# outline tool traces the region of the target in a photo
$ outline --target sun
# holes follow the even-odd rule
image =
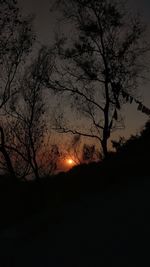
[[[66,159],[66,161],[67,165],[72,166],[76,163],[70,158],[68,159]]]

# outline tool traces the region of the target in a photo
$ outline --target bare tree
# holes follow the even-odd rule
[[[128,101],[132,102],[133,98],[136,94],[140,77],[144,75],[145,67],[143,61],[145,56],[150,49],[145,40],[145,27],[141,21],[139,16],[131,15],[123,5],[122,1],[96,0],[77,0],[65,1],[61,1],[65,19],[69,22],[74,32],[74,36],[70,40],[68,36],[68,42],[64,39],[58,38],[57,42],[59,58],[59,64],[56,69],[56,74],[54,78],[50,83],[49,86],[58,92],[68,93],[72,102],[76,110],[87,117],[90,121],[89,131],[85,132],[81,129],[71,128],[58,123],[56,128],[59,132],[63,132],[81,135],[88,137],[96,138],[102,146],[104,156],[107,157],[108,149],[108,140],[112,131],[121,126],[121,106]]]
[[[32,46],[34,40],[34,36],[32,30],[32,18],[26,19],[22,18],[19,12],[16,1],[12,0],[0,1],[0,10],[1,14],[0,27],[0,110],[4,107],[11,97],[12,95],[16,94],[17,90],[17,75],[29,52]]]
[[[9,172],[15,181],[16,179],[16,178],[13,166],[12,167],[12,163],[10,159],[9,154],[7,151],[6,147],[5,146],[5,137],[4,132],[2,127],[0,127],[1,142],[0,145],[0,151],[2,154],[7,165],[7,168]]]
[[[97,161],[101,159],[101,155],[99,152],[99,151],[95,145],[95,144],[88,143],[84,143],[84,140],[83,140],[81,135],[73,135],[73,137],[71,141],[68,146],[66,144],[66,157],[72,159],[74,163],[75,164],[77,165],[86,162]]]
[[[73,158],[74,162],[77,164],[81,163],[82,159],[81,158],[81,135],[74,135],[71,142],[69,149],[71,152],[70,154],[72,155],[72,153],[74,157]]]
[[[6,148],[15,152],[24,162],[24,167],[30,172],[34,173],[35,178],[39,181],[40,175],[40,170],[41,166],[40,161],[42,161],[41,156],[42,146],[44,146],[44,139],[46,136],[47,129],[46,125],[45,116],[46,109],[45,108],[45,103],[43,98],[44,94],[43,91],[45,82],[50,74],[51,70],[53,67],[52,59],[49,50],[43,47],[41,48],[37,57],[31,64],[29,67],[28,65],[20,85],[21,87],[19,96],[17,101],[11,103],[10,107],[7,111],[9,115],[9,126],[11,129],[11,135],[13,135],[13,142]]]
[[[82,161],[85,162],[92,162],[100,160],[101,156],[101,154],[97,150],[95,146],[96,145],[85,144],[83,145],[82,154]]]
[[[25,60],[30,51],[32,44],[34,40],[34,36],[32,30],[32,19],[24,19],[21,15],[18,8],[16,0],[9,0],[4,1],[0,1],[0,18],[1,16],[0,23],[0,112],[1,120],[0,124],[1,140],[0,150],[3,156],[6,161],[9,171],[13,177],[16,173],[14,172],[10,157],[5,145],[5,133],[2,124],[3,118],[2,116],[4,113],[7,105],[12,98],[15,97],[18,91],[18,75],[22,69]]]

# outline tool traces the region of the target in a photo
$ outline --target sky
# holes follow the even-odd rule
[[[18,0],[19,6],[21,7],[23,14],[35,14],[35,30],[37,34],[37,39],[39,44],[52,44],[54,39],[54,34],[52,33],[58,29],[57,21],[57,17],[56,13],[50,13],[50,7],[54,2],[56,0]],[[130,135],[135,133],[140,130],[143,125],[147,121],[148,117],[137,110],[137,107],[134,105],[128,105],[123,108],[123,115],[125,118],[125,122],[126,128],[114,134],[114,138],[117,136],[123,135],[128,138]],[[142,14],[146,24],[148,25],[149,39],[150,41],[150,0],[130,0],[130,8],[134,11],[139,10],[141,14]],[[142,96],[143,104],[150,108],[150,82],[147,82],[147,84],[140,85],[140,91]]]
[[[35,26],[39,39],[41,43],[47,43],[51,42],[53,38],[53,34],[52,33],[56,26],[56,15],[50,14],[50,7],[54,2],[56,0],[18,0],[18,2],[23,11],[27,14],[29,14],[33,13],[36,15]],[[150,1],[148,0],[129,0],[131,6],[134,10],[138,10],[142,13],[144,17],[146,22],[150,24]]]

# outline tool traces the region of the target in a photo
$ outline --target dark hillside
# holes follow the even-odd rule
[[[0,266],[10,267],[31,266],[41,267],[54,266],[118,266],[146,266],[145,263],[149,261],[148,243],[150,231],[149,227],[150,221],[150,183],[149,162],[150,140],[150,123],[147,123],[140,135],[133,137],[127,141],[118,145],[116,153],[110,154],[109,158],[100,163],[96,163],[86,164],[75,167],[67,173],[61,173],[56,176],[43,178],[40,183],[30,182],[19,182],[15,184],[10,181],[9,177],[1,177],[0,182],[0,210],[1,214],[0,229],[0,245],[1,249],[0,262]]]

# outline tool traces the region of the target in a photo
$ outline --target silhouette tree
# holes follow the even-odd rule
[[[25,19],[21,16],[17,5],[17,1],[11,0],[0,1],[0,18],[1,16],[0,23],[0,116],[4,115],[6,107],[12,97],[15,97],[18,91],[18,75],[19,75],[27,55],[29,54],[32,44],[34,40],[34,36],[32,30],[32,18]],[[2,124],[2,119],[0,123],[1,141],[0,150],[4,157],[7,163],[8,168],[13,177],[14,175],[13,166],[10,159],[9,154],[6,148],[5,143],[5,133]]]
[[[34,40],[34,36],[32,30],[32,18],[25,19],[21,17],[19,10],[17,6],[17,2],[13,0],[5,1],[0,1],[0,12],[1,16],[0,25],[0,70],[1,68],[0,77],[0,109],[5,106],[11,97],[17,93],[17,76],[20,68],[26,57],[29,53],[32,46]]]
[[[90,162],[99,160],[101,157],[101,155],[97,150],[95,146],[95,145],[84,144],[83,146],[82,153],[82,161],[85,162]]]
[[[6,163],[7,167],[7,168],[9,172],[13,178],[15,181],[16,179],[16,177],[13,166],[12,167],[12,163],[9,156],[9,152],[8,154],[6,147],[5,149],[5,137],[4,132],[2,127],[0,125],[0,134],[1,138],[0,141],[1,139],[0,147],[0,151],[2,154]]]
[[[57,169],[58,165],[58,161],[61,155],[60,149],[59,148],[57,144],[53,144],[51,147],[49,156],[48,158],[49,162],[49,166],[50,170],[49,169],[50,174],[54,173]]]
[[[139,133],[135,135],[131,135],[129,139],[125,140],[125,138],[121,137],[118,142],[116,141],[112,141],[113,147],[115,148],[116,152],[114,155],[113,167],[115,166],[118,170],[118,172],[124,170],[124,172],[133,173],[134,175],[137,174],[137,176],[142,173],[142,178],[144,174],[145,175],[149,175],[149,161],[150,141],[150,121],[149,119],[143,128]]]
[[[67,42],[65,38],[57,38],[57,45],[59,57],[59,66],[57,66],[57,74],[51,82],[49,86],[58,92],[64,92],[70,94],[71,101],[74,108],[89,119],[90,123],[89,132],[84,132],[83,130],[73,129],[66,125],[57,124],[56,128],[59,132],[63,132],[82,135],[86,137],[96,138],[102,147],[104,156],[107,157],[108,151],[108,140],[112,131],[122,126],[121,109],[122,105],[127,102],[132,102],[137,90],[140,77],[145,70],[143,61],[144,57],[149,50],[149,47],[145,41],[145,36],[146,30],[139,16],[129,14],[128,10],[123,6],[122,1],[90,0],[75,0],[67,1],[61,1],[64,17],[70,24],[73,30],[74,34]]]
[[[11,144],[6,148],[13,151],[23,159],[25,169],[31,174],[32,172],[38,181],[40,177],[40,167],[41,169],[40,160],[41,155],[40,155],[46,134],[47,128],[45,117],[45,112],[46,112],[44,100],[43,86],[48,74],[50,75],[50,71],[52,66],[52,61],[50,60],[50,56],[49,52],[46,48],[42,47],[39,52],[37,58],[32,62],[30,66],[27,66],[24,76],[20,84],[20,94],[16,100],[17,101],[12,101],[10,106],[7,112],[9,115],[9,126],[11,129],[11,134],[13,137],[13,145]]]
[[[97,161],[101,159],[102,158],[100,153],[99,152],[99,151],[94,144],[90,144],[84,143],[84,140],[82,140],[82,136],[80,135],[73,135],[73,137],[70,143],[66,152],[66,157],[69,158],[67,157],[71,158],[76,165],[86,162],[89,163],[87,162]]]
[[[80,164],[82,161],[81,157],[82,143],[81,135],[73,135],[73,137],[69,143],[67,141],[66,149],[65,158],[66,158],[70,157],[68,158],[72,159],[75,164]]]
[[[134,154],[133,159],[137,157],[141,159],[142,157],[144,160],[144,157],[148,159],[150,143],[150,120],[148,120],[143,128],[140,132],[140,133],[135,135],[131,135],[129,139],[126,140],[124,137],[119,137],[121,138],[117,141],[112,141],[112,144],[118,154],[120,153],[125,154],[125,153],[129,155]]]

